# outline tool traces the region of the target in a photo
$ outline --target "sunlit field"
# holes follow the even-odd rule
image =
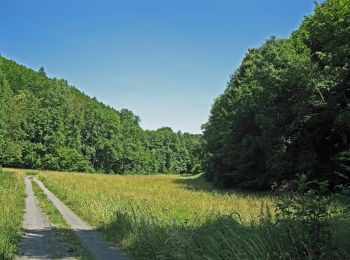
[[[47,172],[40,172],[39,176],[50,189],[70,206],[76,213],[103,233],[105,237],[112,241],[120,248],[136,258],[201,258],[205,256],[210,258],[233,257],[240,257],[259,254],[255,248],[250,248],[250,240],[260,239],[255,230],[256,223],[260,221],[261,207],[273,209],[273,201],[271,197],[258,194],[239,193],[231,192],[220,193],[216,191],[200,177],[158,176],[117,176],[90,174],[78,174]]]
[[[0,259],[5,259],[12,258],[18,250],[18,246],[21,238],[22,232],[21,228],[22,226],[22,221],[24,210],[24,199],[25,195],[24,190],[24,175],[20,173],[16,174],[5,173],[0,170]]]
[[[308,257],[309,245],[305,245],[304,250],[300,251],[300,241],[296,241],[293,234],[288,232],[285,226],[276,223],[275,208],[278,199],[269,193],[258,193],[229,190],[217,190],[200,175],[189,177],[185,177],[178,175],[151,175],[145,176],[74,173],[43,171],[34,171],[48,188],[60,198],[83,219],[100,231],[104,237],[134,259],[288,259],[304,259]],[[349,250],[350,242],[348,236],[350,229],[348,213],[344,207],[334,201],[333,206],[336,210],[332,218],[330,229],[331,235],[330,239],[332,252],[325,252],[336,259],[342,259],[350,257]],[[17,170],[10,170],[19,173],[33,173],[33,171]],[[288,222],[296,228],[300,222]],[[13,175],[17,178],[23,175]],[[313,258],[311,252],[309,259]]]

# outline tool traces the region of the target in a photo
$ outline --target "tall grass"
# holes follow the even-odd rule
[[[256,249],[245,246],[251,238],[257,239],[255,224],[259,221],[261,204],[267,204],[272,208],[274,204],[273,198],[269,196],[231,192],[223,193],[216,191],[201,179],[194,179],[175,176],[123,176],[95,175],[43,172],[39,175],[46,185],[72,208],[79,215],[103,233],[105,237],[115,242],[120,248],[136,258],[201,258],[205,256],[210,258],[227,257],[238,257],[237,248],[245,255],[252,254]]]
[[[19,243],[21,238],[22,232],[21,230],[24,210],[24,199],[25,195],[24,186],[24,175],[22,174],[5,173],[0,170],[0,259],[8,259],[13,257],[18,250]]]
[[[115,176],[105,175],[69,173],[41,172],[39,176],[49,188],[72,208],[75,212],[101,232],[108,239],[113,242],[135,259],[298,259],[303,259],[308,256],[299,254],[300,241],[295,241],[294,234],[287,231],[284,226],[275,223],[275,198],[268,195],[233,191],[225,192],[217,191],[200,177],[190,178],[175,176]],[[343,257],[348,255],[347,246],[349,246],[348,236],[338,230],[335,237],[343,241],[343,248],[337,251],[336,256]],[[333,224],[332,228],[340,228]],[[340,230],[344,229],[343,225]]]

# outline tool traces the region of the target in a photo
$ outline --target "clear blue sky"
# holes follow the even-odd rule
[[[248,48],[257,47],[271,36],[286,37],[299,26],[304,16],[312,13],[314,8],[313,0],[122,0],[1,0],[0,31],[0,54],[34,69],[44,66],[49,76],[65,79],[90,96],[95,96],[101,101],[118,109],[127,108],[142,118],[141,126],[147,129],[156,129],[163,126],[169,126],[176,130],[199,133],[201,124],[206,122],[213,99],[223,92],[230,75],[240,64]]]

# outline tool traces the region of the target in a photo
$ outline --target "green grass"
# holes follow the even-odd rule
[[[30,170],[29,171],[25,171],[25,174],[28,176],[36,176],[40,173],[38,171],[34,171]]]
[[[116,245],[134,259],[314,259],[304,254],[309,249],[307,247],[300,249],[300,240],[291,233],[287,232],[286,226],[276,223],[275,210],[276,198],[266,193],[255,193],[243,191],[224,191],[215,189],[211,184],[205,181],[202,176],[186,177],[175,175],[127,176],[39,171],[39,177],[49,189],[53,192],[83,219],[100,231],[105,238]],[[342,204],[335,201],[333,205],[338,211],[333,214],[330,227],[331,235],[330,251],[324,259],[350,259],[350,228],[349,213]],[[292,221],[291,225],[298,227],[299,223]]]
[[[39,201],[40,205],[44,212],[48,217],[50,221],[55,227],[57,229],[60,240],[64,242],[65,246],[69,247],[68,250],[75,258],[80,259],[94,259],[90,253],[83,245],[76,234],[70,227],[57,209],[47,198],[47,197],[40,187],[33,180],[33,186],[34,192]]]
[[[14,257],[19,248],[19,243],[21,239],[22,233],[22,225],[24,210],[24,200],[25,196],[24,183],[24,174],[19,174],[7,173],[0,171],[0,259],[10,259]]]
[[[186,178],[173,175],[167,176],[162,175],[148,176],[119,176],[88,174],[77,174],[46,172],[41,172],[39,176],[49,188],[80,216],[96,228],[109,240],[114,242],[120,248],[136,259],[172,258],[181,259],[201,259],[205,257],[213,259],[224,258],[241,258],[260,255],[256,248],[252,248],[249,241],[253,239],[259,241],[258,231],[254,223],[259,222],[261,204],[268,205],[272,208],[274,204],[274,198],[265,195],[239,192],[220,192],[216,190],[200,178]]]

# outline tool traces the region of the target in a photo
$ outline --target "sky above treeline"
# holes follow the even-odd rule
[[[85,93],[117,109],[128,108],[141,117],[141,126],[146,129],[155,129],[165,126],[184,132],[201,133],[201,124],[206,123],[213,100],[223,92],[232,73],[240,64],[248,49],[258,47],[271,36],[288,37],[292,31],[298,28],[304,16],[312,14],[314,7],[314,0],[144,0],[59,0],[1,0],[0,31],[0,55],[37,70],[43,65],[49,77],[63,78]]]

